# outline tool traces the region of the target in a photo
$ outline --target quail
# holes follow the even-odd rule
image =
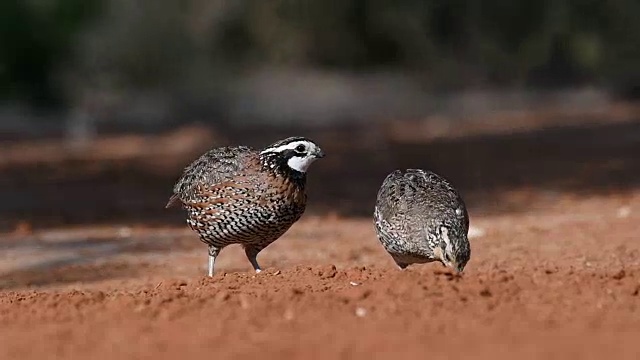
[[[274,143],[261,150],[245,146],[213,148],[187,166],[175,185],[166,207],[180,204],[187,212],[187,225],[198,234],[201,241],[208,245],[209,258],[208,275],[213,276],[215,260],[222,249],[231,244],[242,244],[248,259],[256,272],[262,271],[257,260],[258,253],[285,233],[302,215],[306,206],[307,197],[305,192],[306,172],[311,163],[324,156],[323,150],[313,141],[303,137],[290,137]]]
[[[470,245],[468,239],[469,219],[466,207],[457,190],[444,178],[433,172],[420,169],[408,169],[406,170],[395,170],[386,177],[378,192],[375,206],[374,217],[375,228],[379,240],[401,270],[411,264],[438,261],[458,272],[462,272],[470,258]]]

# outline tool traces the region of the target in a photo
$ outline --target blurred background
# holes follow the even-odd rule
[[[591,1],[431,0],[297,0],[250,1],[234,0],[2,0],[0,8],[0,230],[21,233],[40,228],[89,224],[143,224],[157,226],[184,226],[182,212],[163,208],[183,167],[210,147],[237,144],[261,147],[289,135],[309,136],[322,145],[328,156],[313,167],[309,175],[309,213],[343,216],[370,216],[377,189],[388,172],[400,167],[421,167],[437,171],[458,185],[474,215],[528,210],[558,202],[558,195],[623,194],[639,185],[640,126],[638,100],[640,89],[640,3],[634,0]]]

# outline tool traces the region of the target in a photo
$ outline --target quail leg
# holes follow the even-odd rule
[[[209,245],[209,249],[208,250],[209,254],[208,271],[208,275],[209,277],[213,277],[214,268],[215,260],[218,255],[220,251],[221,250],[211,245]]]
[[[260,273],[262,271],[257,261],[257,257],[258,253],[263,249],[259,249],[252,246],[246,246],[245,249],[245,253],[247,257],[254,269],[256,273]]]

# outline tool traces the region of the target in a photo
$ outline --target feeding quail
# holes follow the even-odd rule
[[[379,240],[401,270],[414,263],[424,263],[437,261],[461,273],[470,258],[470,245],[468,239],[469,219],[465,204],[456,189],[444,178],[430,171],[418,169],[408,169],[404,171],[396,170],[387,176],[378,192],[374,214],[375,227]]]
[[[187,225],[199,235],[201,241],[208,245],[209,256],[208,275],[213,276],[215,260],[222,249],[231,244],[242,244],[247,257],[256,272],[262,271],[257,260],[258,253],[285,233],[302,215],[305,209],[307,197],[305,192],[306,172],[308,168],[316,159],[324,157],[324,153],[316,143],[303,137],[292,137],[276,142],[261,150],[244,146],[213,148],[186,167],[182,175],[174,186],[173,193],[166,207],[181,203],[183,208],[187,210]]]

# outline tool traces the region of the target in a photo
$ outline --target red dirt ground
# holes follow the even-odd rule
[[[0,263],[0,359],[175,359],[183,356],[261,360],[289,358],[312,359],[428,358],[433,359],[640,359],[640,166],[640,122],[608,123],[490,135],[472,134],[462,139],[402,139],[402,135],[426,133],[418,128],[387,136],[384,131],[367,133],[355,127],[316,135],[328,155],[309,178],[309,208],[302,220],[258,257],[265,271],[255,275],[239,247],[226,248],[218,258],[215,278],[206,278],[207,249],[186,227],[181,212],[163,209],[173,181],[186,161],[215,141],[197,129],[155,138],[137,137],[100,141],[86,151],[69,150],[58,142],[15,143],[0,161]],[[438,264],[417,265],[400,272],[377,241],[370,214],[377,187],[390,169],[417,165],[437,170],[459,186],[469,206],[473,236],[471,259],[463,275],[455,275]],[[252,132],[257,142],[296,132],[283,130],[277,133]],[[225,138],[229,144],[248,139],[249,131],[239,131],[235,139]],[[450,131],[459,133],[460,123]]]
[[[472,225],[485,231],[483,235],[472,239],[472,259],[462,277],[453,274],[438,264],[414,266],[404,271],[397,270],[377,242],[370,219],[344,219],[307,216],[259,257],[266,271],[255,276],[238,248],[226,249],[220,257],[215,278],[205,278],[206,250],[188,230],[139,228],[53,231],[4,237],[5,261],[19,253],[24,265],[31,256],[67,259],[49,270],[15,270],[0,277],[0,286],[6,289],[0,294],[0,358],[23,359],[61,358],[74,359],[206,357],[244,359],[309,358],[364,358],[428,357],[432,359],[467,357],[478,359],[603,359],[636,359],[640,353],[640,246],[637,233],[640,216],[640,192],[622,197],[579,198],[556,195],[555,204],[542,211],[523,212],[513,215],[472,216]],[[76,250],[72,244],[79,235],[90,245]],[[37,244],[36,249],[25,253],[17,244]],[[89,260],[73,263],[74,256]]]

